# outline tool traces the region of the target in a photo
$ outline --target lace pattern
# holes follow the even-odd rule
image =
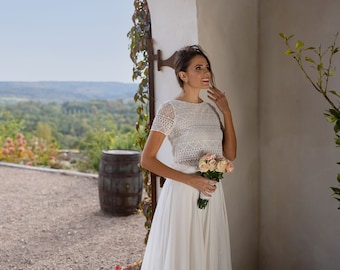
[[[158,131],[168,136],[172,129],[174,123],[175,117],[175,113],[174,108],[170,103],[166,103],[162,105],[154,119],[151,129],[152,130]]]
[[[223,133],[221,128],[222,126],[220,119],[214,107],[207,103],[190,103],[177,100],[173,100],[165,103],[161,106],[153,122],[151,129],[152,130],[160,132],[167,136],[172,146],[174,162],[178,168],[178,166],[184,166],[193,167],[198,171],[198,161],[201,156],[208,152],[213,153],[222,157],[222,143]]]

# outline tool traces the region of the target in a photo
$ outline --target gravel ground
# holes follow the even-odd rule
[[[100,211],[97,182],[96,178],[83,175],[74,175],[13,167],[0,165],[0,270],[15,269],[55,269],[59,270],[78,269],[112,269],[119,264],[127,265],[142,259],[145,247],[144,243],[145,231],[144,225],[145,217],[139,213],[124,217],[116,217],[105,215]]]

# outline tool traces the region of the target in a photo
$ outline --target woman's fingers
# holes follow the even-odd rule
[[[208,89],[208,98],[212,100],[218,107],[221,111],[222,112],[223,112],[229,109],[228,101],[224,92],[214,87],[212,87]]]
[[[207,185],[206,184],[201,192],[205,195],[208,196],[211,196],[211,192],[212,193],[216,190],[217,186],[216,185],[216,181],[209,181],[208,180]]]
[[[208,94],[213,98],[216,100],[219,100],[217,99],[221,98],[225,97],[225,93],[217,88],[216,87],[212,87],[208,89]]]
[[[212,192],[213,193],[216,190],[217,186],[216,187],[217,182],[215,180],[211,180],[203,177],[197,174],[194,174],[193,176],[193,180],[191,185],[197,189],[202,193],[205,195],[210,197]]]

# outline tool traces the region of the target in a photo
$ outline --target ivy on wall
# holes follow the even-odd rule
[[[150,128],[149,99],[149,58],[147,50],[149,42],[151,42],[151,26],[150,15],[147,2],[146,0],[134,0],[134,13],[132,17],[133,25],[127,35],[130,40],[130,57],[133,63],[133,70],[132,79],[139,82],[137,91],[134,96],[134,100],[138,105],[137,109],[138,119],[136,125],[136,129],[138,133],[137,138],[137,143],[140,149],[143,150],[147,138],[149,134]],[[142,200],[141,207],[146,218],[145,227],[147,231],[145,239],[145,243],[147,242],[152,220],[152,201],[151,203],[152,191],[150,173],[142,167],[144,188],[147,195]]]

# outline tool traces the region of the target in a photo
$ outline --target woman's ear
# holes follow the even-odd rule
[[[180,70],[179,74],[178,74],[180,79],[184,82],[186,82],[187,78],[187,76],[185,72],[181,71]]]

